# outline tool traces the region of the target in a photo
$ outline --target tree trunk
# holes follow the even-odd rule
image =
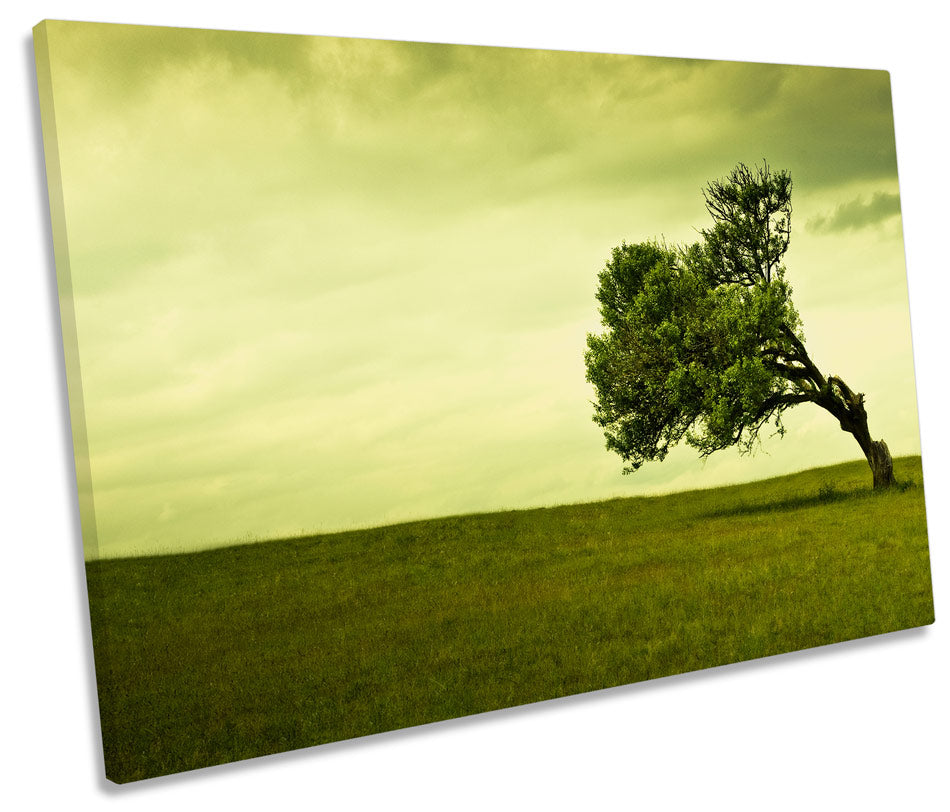
[[[861,448],[871,469],[874,490],[886,489],[895,485],[892,457],[884,440],[872,440],[869,429],[864,394],[852,390],[840,377],[833,375],[825,377],[809,357],[801,340],[789,326],[783,324],[783,333],[791,345],[791,350],[780,350],[776,358],[787,358],[802,366],[788,365],[781,360],[773,362],[772,368],[781,373],[785,373],[788,380],[801,389],[796,393],[778,400],[783,403],[801,402],[801,398],[811,400],[829,412],[837,419],[842,430],[852,434]]]
[[[885,489],[894,485],[893,464],[890,452],[884,440],[870,442],[869,451],[866,455],[872,472],[874,489]]]
[[[872,440],[869,430],[865,403],[865,396],[861,393],[854,393],[839,377],[831,376],[827,381],[836,387],[838,396],[833,395],[822,404],[837,417],[842,430],[852,433],[862,450],[871,469],[874,490],[887,489],[895,484],[891,454],[884,440]]]
[[[873,482],[873,489],[877,490],[889,488],[895,484],[892,458],[885,440],[872,440],[868,429],[866,412],[863,406],[863,394],[860,403],[856,397],[853,403],[848,424],[842,423],[842,428],[852,433],[862,450],[871,469]]]

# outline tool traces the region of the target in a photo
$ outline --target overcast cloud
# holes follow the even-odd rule
[[[795,229],[787,267],[816,362],[867,393],[871,428],[898,454],[919,452],[889,81],[883,72],[54,22],[47,29],[100,555],[191,549],[236,540],[386,523],[416,517],[588,500],[745,480],[857,457],[860,449],[824,413],[804,407],[787,420],[794,439],[770,443],[752,459],[725,452],[703,463],[688,449],[626,478],[593,423],[582,358],[586,332],[599,330],[594,293],[597,275],[614,244],[662,236],[673,242],[694,240],[707,221],[700,189],[742,161],[790,169],[794,180]]]

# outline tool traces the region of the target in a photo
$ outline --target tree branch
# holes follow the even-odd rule
[[[810,358],[806,350],[804,345],[794,332],[788,325],[783,323],[780,327],[781,331],[792,344],[795,350],[793,359],[802,364],[808,372],[809,376],[819,389],[824,389],[827,385],[827,381],[815,364]]]
[[[812,378],[807,368],[789,365],[779,361],[766,360],[764,362],[766,368],[779,374],[789,380],[797,383],[802,382],[813,383]]]
[[[767,418],[773,414],[777,409],[783,409],[789,406],[807,402],[818,402],[817,397],[817,393],[784,393],[770,396],[766,398],[760,406],[756,413],[755,418],[759,419],[763,417]]]

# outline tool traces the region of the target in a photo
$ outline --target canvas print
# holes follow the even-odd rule
[[[933,610],[890,82],[885,71],[49,21],[34,36],[106,776],[120,783],[929,624]]]

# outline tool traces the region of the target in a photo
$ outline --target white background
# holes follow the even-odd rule
[[[950,799],[950,735],[947,609],[950,452],[945,414],[948,280],[947,217],[948,172],[946,15],[938,3],[864,4],[819,2],[773,3],[608,3],[383,1],[355,0],[347,5],[270,0],[242,9],[199,1],[167,1],[151,10],[134,3],[49,1],[7,4],[2,13],[3,150],[2,381],[2,523],[3,712],[0,735],[3,750],[0,801],[12,809],[229,809],[484,809],[693,809],[945,809]],[[104,780],[80,544],[30,29],[43,18],[139,23],[875,68],[891,70],[915,351],[937,625],[930,627],[460,720],[119,787]]]

